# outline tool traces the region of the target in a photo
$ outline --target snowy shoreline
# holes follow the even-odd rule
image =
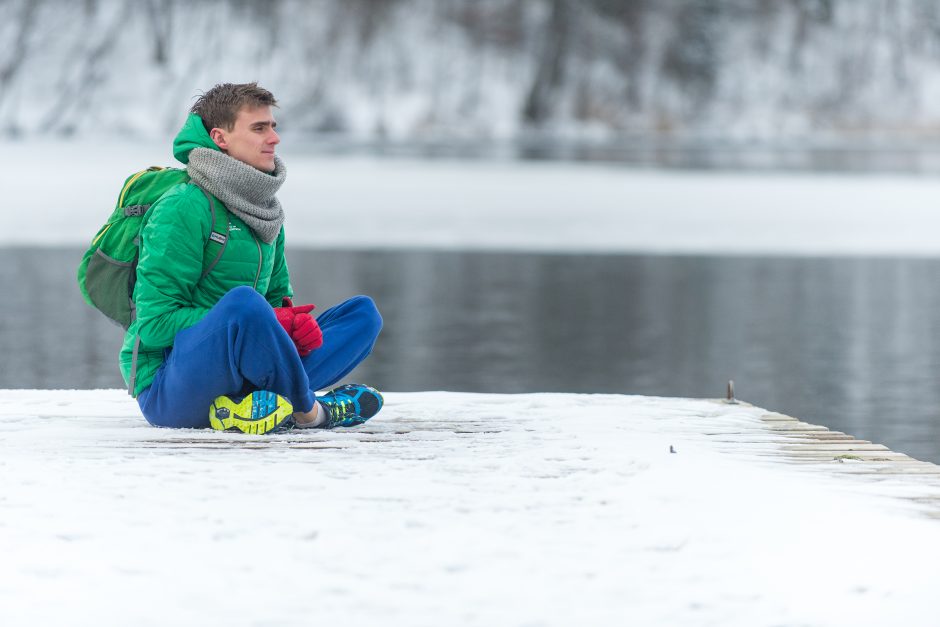
[[[772,426],[778,418],[761,408],[704,400],[608,395],[540,394],[388,393],[386,410],[360,429],[254,438],[206,431],[169,431],[148,427],[124,391],[2,390],[0,394],[0,508],[0,622],[5,625],[68,624],[309,624],[319,618],[347,625],[621,624],[740,625],[924,624],[934,613],[933,565],[940,556],[940,527],[934,518],[940,487],[936,474],[858,474],[870,462],[843,455],[844,463],[808,458],[794,464],[793,439]]]
[[[279,195],[286,210],[288,245],[328,248],[366,248],[682,254],[940,256],[940,214],[935,210],[940,196],[940,180],[923,176],[663,171],[594,164],[527,162],[493,162],[312,156],[284,150],[289,176]],[[0,245],[86,245],[108,217],[125,177],[148,165],[174,165],[167,145],[152,143],[95,145],[88,142],[37,142],[18,145],[17,158],[4,160],[5,195],[19,216],[29,216],[0,235]],[[49,185],[49,172],[55,172],[57,185]]]

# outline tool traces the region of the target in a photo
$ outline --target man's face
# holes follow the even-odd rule
[[[267,173],[273,172],[275,168],[274,158],[275,148],[280,140],[276,130],[276,123],[269,106],[251,107],[246,106],[239,109],[233,129],[212,128],[210,136],[223,152],[236,159]]]

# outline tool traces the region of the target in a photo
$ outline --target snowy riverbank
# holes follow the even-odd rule
[[[147,426],[124,392],[3,390],[0,395],[0,625],[326,624],[359,625],[706,625],[839,625],[928,624],[935,618],[934,566],[940,558],[940,523],[910,497],[937,497],[934,480],[869,477],[826,469],[835,462],[789,462],[758,408],[709,401],[604,395],[483,395],[448,393],[391,393],[385,411],[360,429],[254,438],[210,432],[156,430]]]
[[[290,174],[279,195],[286,209],[288,245],[327,248],[433,248],[451,250],[517,250],[626,253],[852,255],[940,255],[938,200],[940,181],[927,177],[668,171],[644,170],[611,165],[532,162],[429,160],[312,156],[286,141],[283,152]],[[0,245],[86,245],[109,214],[125,176],[150,165],[174,165],[167,140],[163,143],[15,142],[3,162],[5,196],[18,217],[17,226],[0,232]],[[49,185],[50,172],[58,184]]]

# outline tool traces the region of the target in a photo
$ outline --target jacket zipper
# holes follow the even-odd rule
[[[255,240],[258,250],[259,255],[258,268],[256,276],[253,287],[257,289],[258,280],[259,280],[262,268],[262,259],[263,261],[262,250],[258,239],[252,232],[253,239]]]

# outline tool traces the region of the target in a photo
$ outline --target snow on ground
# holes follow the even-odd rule
[[[409,247],[663,253],[940,255],[940,211],[940,180],[907,176],[883,176],[664,171],[629,169],[623,166],[534,162],[389,159],[313,156],[292,151],[284,142],[288,179],[279,195],[287,211],[288,244],[334,248]],[[0,244],[87,244],[110,212],[125,177],[146,165],[174,165],[168,143],[114,144],[30,142],[8,144],[0,166],[7,214],[17,218],[17,226],[0,232]]]
[[[779,445],[761,439],[763,409],[708,401],[607,395],[391,393],[382,414],[358,429],[252,437],[206,431],[160,430],[146,426],[133,401],[120,391],[0,390],[0,625],[63,625],[842,625],[935,624],[935,566],[940,560],[940,522],[927,518],[909,497],[930,494],[929,484],[876,483],[784,461],[773,454]]]

